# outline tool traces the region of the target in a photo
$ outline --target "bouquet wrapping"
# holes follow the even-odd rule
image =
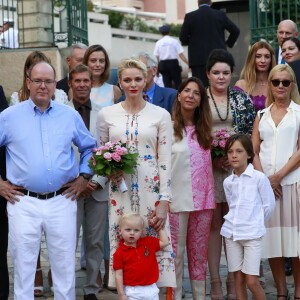
[[[93,149],[93,153],[89,161],[89,167],[93,170],[94,174],[101,176],[110,176],[120,171],[121,171],[127,174],[134,174],[137,163],[138,153],[129,152],[131,150],[126,148],[126,144],[119,141],[113,142],[108,142],[98,148]],[[119,190],[122,192],[126,192],[128,189],[123,178],[119,186]]]
[[[214,133],[213,131],[212,150],[212,158],[214,159],[219,156],[224,157],[225,155],[225,146],[227,141],[229,137],[237,133],[232,130],[230,130],[226,128],[222,128],[218,130],[217,129]]]

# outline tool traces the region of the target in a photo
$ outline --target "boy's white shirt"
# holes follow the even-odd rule
[[[271,187],[269,180],[265,174],[259,171],[255,170],[252,164],[249,164],[244,172],[238,177],[234,173],[225,179],[223,184],[225,193],[229,208],[229,212],[224,217],[225,221],[221,229],[221,235],[234,240],[246,240],[259,238],[266,234],[265,223],[269,218],[274,210],[276,205],[275,200],[274,193]]]

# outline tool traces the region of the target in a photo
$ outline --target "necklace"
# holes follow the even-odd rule
[[[229,111],[229,90],[227,90],[227,108],[226,117],[224,118],[221,117],[220,112],[217,106],[212,93],[211,90],[210,86],[209,89],[209,90],[211,97],[211,98],[214,104],[214,106],[218,115],[219,119],[222,121],[226,121],[228,119]]]

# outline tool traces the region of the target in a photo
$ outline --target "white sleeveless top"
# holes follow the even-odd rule
[[[277,128],[272,118],[270,110],[273,104],[261,112],[264,112],[259,123],[259,131],[261,140],[259,157],[264,173],[268,176],[272,175],[281,169],[286,164],[289,159],[298,149],[297,142],[298,144],[298,140],[300,121],[300,106],[292,101],[291,101],[286,114],[278,125]],[[281,185],[289,185],[300,181],[300,167],[286,175],[281,182]]]
[[[106,83],[99,87],[93,87],[91,90],[90,97],[91,101],[98,105],[100,109],[107,106],[110,106],[114,104],[114,96],[113,85]]]

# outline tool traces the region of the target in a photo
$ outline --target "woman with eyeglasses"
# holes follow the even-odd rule
[[[267,232],[263,239],[262,254],[262,258],[268,258],[271,269],[277,288],[277,300],[290,299],[288,290],[286,285],[285,268],[285,257],[292,257],[294,283],[295,287],[294,294],[294,299],[300,299],[300,262],[299,258],[300,248],[300,170],[300,98],[298,90],[295,83],[295,75],[290,66],[281,64],[276,66],[271,70],[268,80],[269,89],[266,102],[266,108],[258,113],[254,125],[252,138],[255,154],[253,163],[256,169],[263,172],[268,176],[276,198],[276,206],[275,211],[266,224]]]

